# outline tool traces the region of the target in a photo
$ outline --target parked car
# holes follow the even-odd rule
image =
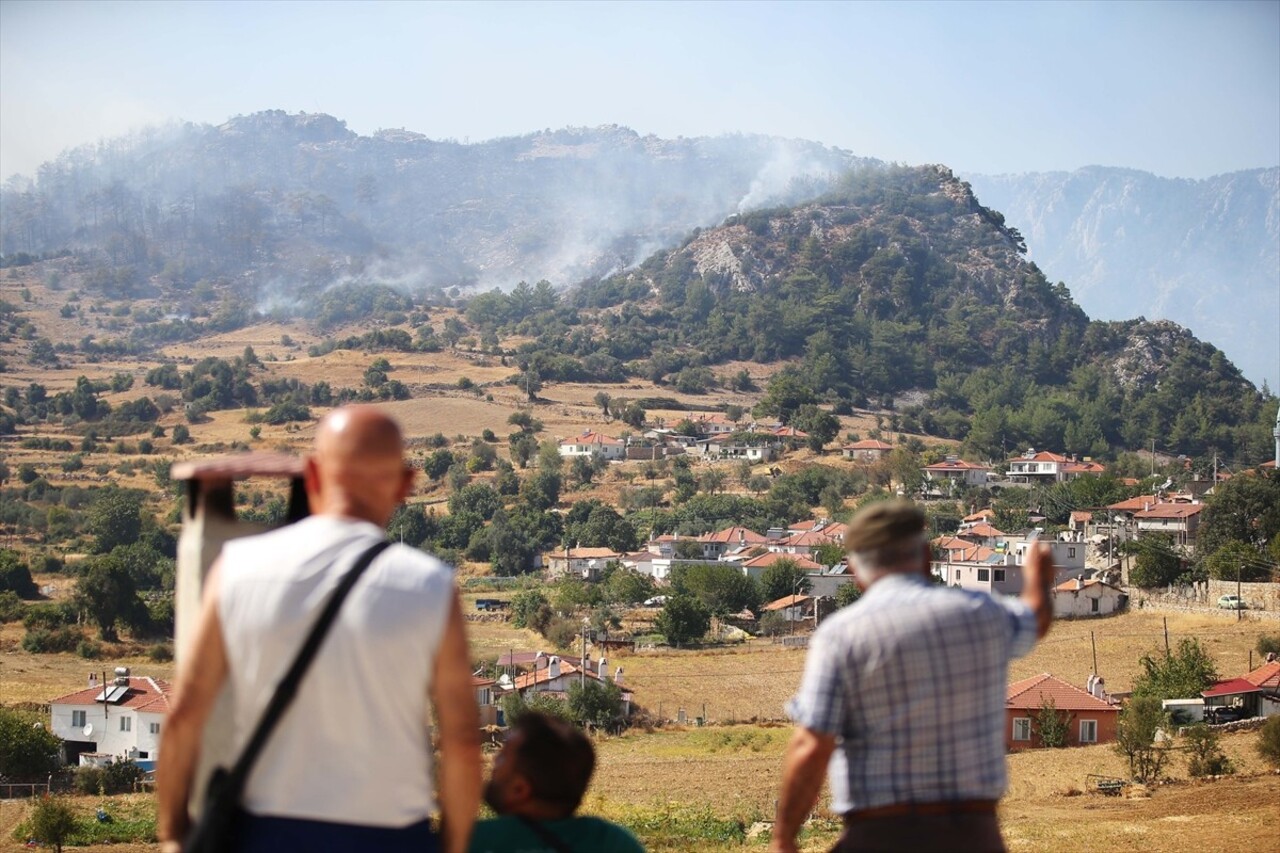
[[[1221,595],[1217,601],[1217,607],[1225,609],[1247,609],[1247,606],[1243,600],[1236,595],[1233,594]]]
[[[1242,707],[1236,706],[1221,706],[1223,707],[1206,708],[1206,717],[1209,722],[1216,724],[1220,724],[1239,721],[1246,718],[1246,712]]]
[[[666,603],[668,596],[660,595],[648,599],[643,602],[643,606],[650,607],[661,606]]]

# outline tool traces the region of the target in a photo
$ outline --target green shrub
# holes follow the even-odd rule
[[[1189,775],[1194,778],[1230,774],[1234,772],[1233,764],[1222,751],[1220,745],[1220,735],[1205,724],[1201,723],[1188,727],[1185,733],[1188,768]]]
[[[103,655],[103,648],[101,644],[90,639],[83,639],[76,645],[76,653],[82,658],[93,660],[101,659]]]
[[[29,631],[40,629],[53,630],[69,625],[74,619],[74,615],[68,612],[68,609],[58,604],[41,604],[28,607],[23,618],[24,627]]]
[[[33,653],[50,653],[75,651],[83,638],[78,630],[68,627],[64,627],[52,630],[40,628],[28,630],[23,639],[22,645],[24,650]]]
[[[63,845],[77,829],[78,823],[70,806],[65,798],[46,795],[38,799],[29,821],[29,833],[34,840],[52,846],[60,853]]]
[[[1280,655],[1280,634],[1275,634],[1271,635],[1260,635],[1257,644],[1256,649],[1260,655],[1264,657],[1269,654],[1273,654]]]
[[[82,766],[75,769],[73,780],[73,788],[78,794],[89,795],[97,795],[105,792],[104,772],[103,768],[92,766]]]
[[[0,593],[0,623],[14,622],[23,618],[25,607],[17,594],[9,589]]]
[[[1256,748],[1259,755],[1274,766],[1280,769],[1280,716],[1273,715],[1266,720],[1259,733],[1259,737]]]
[[[151,661],[161,663],[172,661],[174,656],[172,647],[167,643],[159,643],[151,646],[148,650],[147,655]]]

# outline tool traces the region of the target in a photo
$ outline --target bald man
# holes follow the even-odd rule
[[[462,614],[450,568],[416,549],[394,545],[378,555],[350,592],[291,706],[269,738],[249,778],[242,802],[248,814],[237,848],[246,851],[465,851],[480,799],[481,778],[478,721]],[[413,470],[404,464],[401,432],[395,422],[371,405],[335,409],[319,424],[314,454],[305,461],[305,485],[313,516],[271,532],[227,543],[206,578],[202,607],[190,654],[183,656],[159,752],[158,834],[164,853],[179,852],[189,825],[187,806],[205,721],[224,683],[232,688],[237,747],[242,748],[323,605],[341,577],[365,550],[385,537],[384,526],[412,488]],[[434,780],[428,710],[432,710],[442,764]],[[437,803],[442,820],[438,834],[429,821]]]

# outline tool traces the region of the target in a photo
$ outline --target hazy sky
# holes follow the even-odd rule
[[[167,120],[220,123],[233,115],[268,109],[330,112],[359,133],[400,126],[434,138],[483,139],[569,125],[621,124],[665,137],[744,131],[813,139],[869,156],[908,163],[943,162],[960,171],[995,173],[1068,169],[1094,164],[1135,167],[1166,176],[1196,177],[1280,163],[1280,2],[876,2],[540,3],[79,2],[0,0],[0,176],[28,173],[64,149]]]

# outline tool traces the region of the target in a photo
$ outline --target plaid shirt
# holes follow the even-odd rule
[[[813,636],[802,684],[786,709],[798,725],[838,738],[829,769],[833,810],[840,813],[895,804],[999,798],[1006,788],[1004,712],[1008,660],[1030,652],[1037,635],[1035,614],[1020,600],[935,586],[922,577],[891,575],[881,578],[855,603],[826,620]]]

